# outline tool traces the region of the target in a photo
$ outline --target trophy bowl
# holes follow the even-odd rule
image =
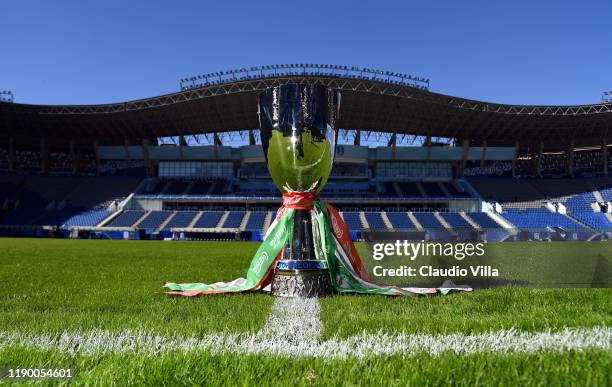
[[[338,92],[317,84],[287,84],[265,90],[259,96],[259,113],[262,145],[270,174],[276,186],[284,193],[293,191],[319,193],[324,186],[331,172],[337,137],[335,125],[338,113],[340,96]]]
[[[317,194],[322,190],[330,175],[333,162],[337,137],[336,124],[339,109],[340,93],[319,84],[287,84],[264,90],[259,97],[259,113],[262,145],[270,174],[275,184],[283,194],[295,192]],[[317,253],[314,249],[311,212],[307,210],[295,210],[292,232],[283,248],[282,255],[275,268],[271,289],[272,295],[286,297],[318,297],[333,294],[331,279],[325,261],[317,259]]]

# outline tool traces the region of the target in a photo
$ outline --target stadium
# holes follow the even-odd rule
[[[75,371],[78,384],[193,385],[451,385],[536,384],[605,385],[610,382],[612,309],[609,289],[569,289],[579,287],[609,288],[612,229],[612,142],[612,103],[568,106],[506,105],[431,92],[427,78],[400,73],[342,65],[288,64],[243,68],[180,79],[178,91],[144,99],[100,105],[33,105],[14,102],[8,92],[0,105],[0,234],[0,284],[0,366],[54,367]],[[390,297],[371,295],[341,295],[316,299],[275,298],[261,292],[180,298],[164,295],[163,280],[208,283],[242,276],[281,205],[281,194],[272,181],[262,149],[257,95],[273,86],[296,84],[320,84],[342,93],[334,167],[320,197],[338,209],[370,272],[373,266],[367,241],[404,239],[456,243],[471,241],[485,244],[488,253],[530,270],[542,270],[540,261],[554,262],[547,270],[587,276],[590,282],[556,280],[554,287],[496,282],[494,287],[444,296]],[[409,278],[388,278],[389,284],[411,286]]]
[[[527,106],[494,104],[429,92],[427,79],[393,72],[334,65],[292,64],[254,67],[207,74],[180,80],[180,92],[116,104],[76,106],[38,106],[6,102],[0,104],[0,166],[2,173],[0,233],[6,236],[57,236],[79,238],[132,239],[205,239],[260,240],[280,202],[280,194],[272,183],[266,167],[258,135],[257,94],[264,89],[287,83],[318,83],[341,91],[342,103],[337,154],[331,178],[321,197],[339,208],[356,241],[365,239],[368,231],[409,230],[420,233],[424,239],[505,241],[561,239],[566,240],[610,239],[612,228],[612,180],[608,176],[612,155],[607,137],[612,121],[612,103],[574,106]]]

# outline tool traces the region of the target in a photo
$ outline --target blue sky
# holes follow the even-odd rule
[[[203,73],[256,65],[305,62],[353,65],[414,74],[430,78],[432,91],[496,102],[535,104],[575,104],[600,102],[602,91],[612,89],[612,1],[393,1],[214,1],[42,1],[0,1],[0,90],[11,89],[17,102],[48,104],[74,103],[78,104],[114,102],[151,96],[177,91],[179,78]]]

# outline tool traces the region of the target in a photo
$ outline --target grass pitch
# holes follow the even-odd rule
[[[260,331],[270,313],[274,299],[264,294],[220,295],[192,299],[167,297],[160,286],[165,280],[184,282],[230,280],[245,274],[248,263],[258,245],[254,243],[228,242],[192,242],[96,241],[31,239],[0,239],[0,340],[3,333],[50,334],[73,332],[138,330],[171,337],[203,337],[209,334],[248,334]],[[447,353],[434,357],[424,354],[407,357],[399,355],[341,359],[291,358],[230,353],[186,352],[176,349],[151,355],[135,353],[69,353],[52,348],[5,345],[0,341],[0,366],[76,367],[76,381],[80,383],[105,384],[312,385],[373,384],[377,385],[490,384],[547,384],[604,385],[612,384],[612,350],[594,350],[516,354],[481,353],[466,355]],[[534,332],[567,327],[612,326],[612,289],[491,289],[440,297],[389,298],[378,296],[343,296],[320,300],[324,339],[349,337],[364,332],[441,334],[446,333],[478,333],[513,328]],[[580,258],[580,249],[562,243],[545,245]],[[532,251],[535,244],[522,244],[525,251]]]
[[[37,239],[0,239],[0,331],[20,330],[35,333],[56,333],[66,330],[86,330],[97,328],[113,331],[128,329],[143,329],[158,333],[201,334],[211,332],[255,332],[260,329],[270,311],[274,299],[264,294],[224,295],[195,299],[167,297],[161,287],[165,281],[186,282],[214,282],[244,276],[251,257],[257,248],[257,243],[248,243],[237,245],[221,243],[174,243],[151,241],[120,241]]]

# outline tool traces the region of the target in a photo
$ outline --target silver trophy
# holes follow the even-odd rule
[[[259,114],[262,144],[270,174],[275,184],[283,193],[300,192],[319,193],[329,178],[333,162],[337,137],[337,131],[335,125],[338,115],[340,98],[339,92],[331,90],[319,84],[287,84],[265,90],[259,97]],[[311,212],[306,210],[295,210],[293,232],[283,249],[282,258],[277,262],[272,283],[272,294],[277,296],[294,297],[315,297],[328,295],[333,292],[330,276],[325,261],[317,259],[313,237]]]

